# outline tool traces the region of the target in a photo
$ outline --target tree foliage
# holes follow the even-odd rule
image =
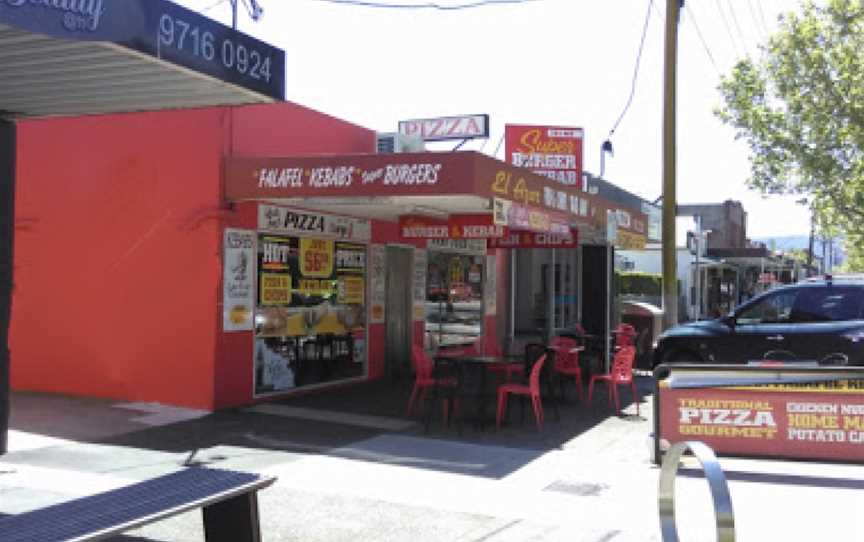
[[[820,230],[826,233],[843,232],[850,266],[864,268],[864,149],[864,3],[860,0],[828,0],[823,7],[806,0],[799,14],[791,13],[781,17],[778,32],[770,38],[758,60],[747,59],[739,62],[720,84],[724,104],[716,112],[722,120],[735,128],[737,137],[746,139],[751,151],[751,175],[747,184],[765,194],[801,194],[813,210]]]

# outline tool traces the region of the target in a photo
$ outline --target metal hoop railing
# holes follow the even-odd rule
[[[659,483],[658,502],[662,538],[664,542],[679,542],[675,514],[675,481],[677,477],[681,457],[689,449],[699,462],[709,485],[714,508],[717,538],[718,542],[735,542],[734,515],[726,478],[712,449],[704,443],[696,441],[685,441],[674,444],[665,454],[662,464]]]

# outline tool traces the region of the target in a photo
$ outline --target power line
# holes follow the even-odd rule
[[[660,10],[657,6],[652,0],[650,3],[653,8],[654,9],[659,21],[660,21],[661,27],[662,25],[665,29],[664,21],[664,17]]]
[[[690,17],[693,23],[694,27],[706,53],[719,76],[722,75],[713,55],[710,50],[704,37],[696,21],[694,12],[690,8],[690,4],[685,2],[685,9]]]
[[[461,4],[451,5],[444,5],[433,2],[428,2],[420,4],[390,4],[386,3],[362,0],[317,0],[315,1],[344,5],[350,5],[374,8],[411,9],[458,10],[475,8],[493,5],[514,4],[519,4],[531,2],[538,2],[544,0],[478,0]]]
[[[734,38],[726,17],[721,5],[720,0],[716,0],[716,4],[719,12],[720,12],[723,23],[735,51],[736,57],[741,57],[740,51],[738,49],[737,44]]]
[[[754,26],[761,35],[762,39],[766,39],[766,38],[769,33],[764,23],[764,17],[762,17],[760,27],[760,21],[756,14],[754,9],[752,0],[747,0],[751,16],[754,22]],[[761,13],[761,4],[759,8]],[[759,5],[759,2],[756,3]]]
[[[727,0],[730,12],[735,26],[742,41],[742,45],[744,49],[745,56],[750,57],[749,51],[747,45],[746,39],[742,31],[740,26],[731,0]]]
[[[653,0],[649,0],[649,5],[646,14],[641,38],[631,83],[631,91],[624,108],[609,133],[610,138],[613,135],[629,108],[635,94],[636,85],[641,58],[644,47],[648,24],[650,19],[651,11],[653,4]]]
[[[765,28],[766,34],[770,36],[771,32],[771,28],[767,25],[767,21],[765,17],[762,2],[756,2],[761,22],[764,28]],[[771,7],[769,4],[769,8]]]

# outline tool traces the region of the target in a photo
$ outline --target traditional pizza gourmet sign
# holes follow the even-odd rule
[[[660,437],[669,441],[701,440],[720,453],[761,456],[859,461],[864,457],[864,398],[862,380],[841,380],[800,385],[747,386],[716,388],[673,389],[660,384]]]

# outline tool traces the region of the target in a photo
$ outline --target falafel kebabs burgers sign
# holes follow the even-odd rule
[[[253,329],[253,311],[255,300],[254,278],[255,274],[255,231],[226,228],[224,236],[223,277],[223,331],[249,331]]]

